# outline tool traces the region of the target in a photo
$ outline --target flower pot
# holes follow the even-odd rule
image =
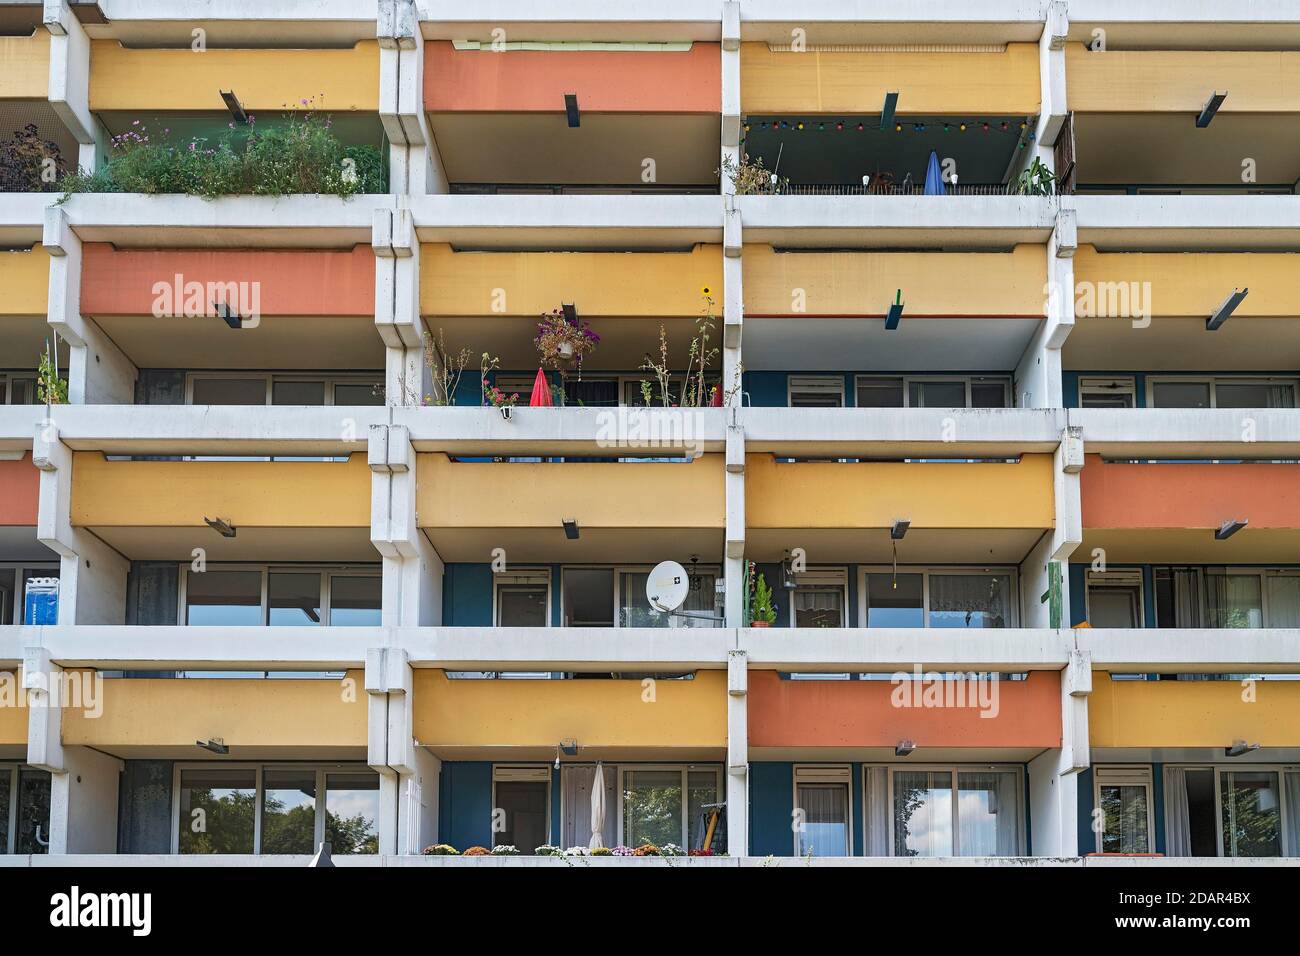
[[[508,405],[504,405],[499,407],[503,420],[509,422],[512,418],[513,407]]]
[[[562,342],[557,345],[557,354],[560,358],[568,360],[574,358],[574,347],[572,343],[568,342]]]
[[[756,628],[767,628],[771,626],[771,622],[758,620],[754,620],[756,621],[752,621],[750,626]]]

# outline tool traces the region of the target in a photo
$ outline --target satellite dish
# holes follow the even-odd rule
[[[675,611],[685,602],[690,586],[688,574],[682,565],[673,561],[664,561],[654,567],[647,577],[646,594],[649,605],[654,610],[666,613]]]

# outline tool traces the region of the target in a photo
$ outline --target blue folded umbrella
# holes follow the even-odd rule
[[[923,193],[927,195],[944,195],[946,192],[941,173],[939,159],[936,151],[932,150],[928,161]]]

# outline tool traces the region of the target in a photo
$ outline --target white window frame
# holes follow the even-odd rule
[[[1161,375],[1148,377],[1146,381],[1146,408],[1158,408],[1154,403],[1155,386],[1159,384],[1204,384],[1209,386],[1210,409],[1217,409],[1217,388],[1220,384],[1227,385],[1263,385],[1270,386],[1285,385],[1291,387],[1293,400],[1293,408],[1300,408],[1300,378],[1292,376],[1258,376],[1254,375],[1232,376],[1194,376]]]
[[[13,381],[31,382],[33,400],[37,395],[38,384],[36,380],[37,376],[33,373],[14,371],[0,371],[0,381],[4,386],[4,400],[0,405],[14,405],[13,398]],[[63,373],[63,377],[66,382],[66,368]]]
[[[14,605],[11,616],[12,620],[0,620],[0,625],[21,624],[25,606],[25,581],[22,576],[24,571],[49,571],[54,573],[46,576],[57,576],[60,569],[60,562],[44,560],[27,562],[0,562],[0,573],[8,571],[14,571],[13,581],[14,585]]]
[[[1216,859],[1236,859],[1224,855],[1223,848],[1223,814],[1221,778],[1223,772],[1271,772],[1277,776],[1279,808],[1280,858],[1300,856],[1300,847],[1290,847],[1288,828],[1289,821],[1287,807],[1285,774],[1300,772],[1300,765],[1281,763],[1234,763],[1226,766],[1221,764],[1169,762],[1163,765],[1161,783],[1163,800],[1168,802],[1168,780],[1167,771],[1172,768],[1187,770],[1213,770],[1213,789],[1215,805],[1215,839]],[[1165,846],[1168,847],[1170,840],[1170,814],[1165,812]]]
[[[983,384],[1000,384],[1003,388],[1004,408],[1014,408],[1011,377],[1002,375],[899,375],[886,373],[859,373],[854,376],[854,388],[855,406],[860,382],[865,379],[899,379],[902,385],[903,408],[911,408],[911,383],[963,383],[965,388],[965,409],[972,409],[972,385],[976,383]]]
[[[261,844],[266,771],[313,772],[316,776],[316,796],[313,838],[315,849],[324,841],[326,818],[327,774],[374,772],[369,765],[362,763],[317,763],[297,764],[285,762],[267,762],[263,763],[211,761],[178,762],[173,767],[171,816],[172,820],[171,855],[180,855],[179,840],[181,797],[181,771],[192,770],[255,771],[255,807],[253,855],[262,855]],[[375,824],[377,828],[380,822],[376,819]]]
[[[545,610],[543,627],[552,627],[552,575],[549,568],[521,568],[493,574],[493,627],[501,627],[500,598],[502,586],[545,587]]]
[[[1281,568],[1239,567],[1220,565],[1206,565],[1199,568],[1201,584],[1202,618],[1208,628],[1209,605],[1209,586],[1214,576],[1254,576],[1260,578],[1261,614],[1261,628],[1272,627],[1268,582],[1270,578],[1300,576],[1300,569],[1292,568]]]
[[[497,799],[497,782],[529,782],[545,784],[546,802],[545,818],[546,828],[545,843],[549,845],[553,839],[552,824],[552,793],[553,787],[551,765],[515,764],[493,764],[492,773],[491,810],[494,817],[499,805]],[[494,848],[497,844],[497,836],[495,830],[491,830],[491,843]],[[535,848],[518,848],[521,854],[531,853]]]
[[[1138,602],[1135,628],[1145,628],[1145,613],[1147,601],[1144,576],[1142,569],[1117,569],[1103,571],[1086,570],[1084,585],[1085,619],[1091,622],[1091,586],[1095,580],[1103,588],[1108,586],[1118,589],[1136,584]]]
[[[265,386],[264,406],[272,406],[274,385],[278,383],[305,382],[323,382],[325,406],[334,406],[334,390],[337,385],[367,385],[383,387],[385,383],[382,372],[375,376],[327,373],[313,373],[307,370],[279,372],[228,370],[224,371],[202,371],[186,373],[184,392],[184,405],[193,405],[194,383],[198,380],[220,380],[225,379],[264,380]]]
[[[952,832],[953,858],[960,857],[960,830],[958,788],[958,774],[962,772],[1011,772],[1016,775],[1017,821],[1017,852],[1012,856],[1024,856],[1026,849],[1026,818],[1028,809],[1024,792],[1024,769],[1022,765],[986,764],[965,765],[961,764],[922,764],[914,765],[900,764],[864,763],[861,768],[862,800],[863,819],[867,821],[868,782],[866,776],[868,769],[875,767],[884,767],[887,771],[886,783],[888,803],[887,817],[890,830],[887,839],[889,855],[894,857],[896,845],[894,801],[894,776],[896,772],[920,771],[925,772],[949,772],[952,797]]]
[[[367,577],[380,579],[382,596],[382,568],[372,570],[356,565],[333,566],[325,565],[300,565],[269,563],[253,563],[245,564],[225,562],[207,565],[207,571],[230,571],[259,572],[261,576],[261,624],[256,626],[269,627],[269,573],[313,573],[321,575],[321,621],[317,626],[323,627],[330,626],[331,610],[332,580],[337,577]],[[187,617],[188,577],[192,571],[188,562],[179,565],[177,625],[188,626]]]
[[[1134,376],[1117,376],[1111,377],[1089,376],[1079,378],[1078,385],[1079,407],[1082,409],[1088,407],[1084,404],[1085,396],[1092,394],[1107,396],[1126,395],[1130,398],[1129,409],[1137,409],[1136,381]]]
[[[16,850],[16,839],[18,804],[19,774],[21,763],[0,763],[0,776],[8,776],[9,796],[8,818],[5,822],[6,828],[6,837],[5,846],[0,848],[0,853],[11,856]]]
[[[1005,630],[1019,627],[1020,589],[1017,567],[997,565],[983,566],[976,568],[964,566],[898,565],[897,574],[923,574],[923,625],[918,630],[930,628],[931,595],[930,578],[931,574],[948,575],[968,575],[981,576],[997,574],[1009,574],[1011,595],[1008,603],[1009,620]],[[868,607],[867,574],[893,574],[895,570],[891,565],[863,565],[858,567],[858,627],[867,628]]]
[[[1101,809],[1100,791],[1105,786],[1134,786],[1146,788],[1147,828],[1147,837],[1148,853],[1154,855],[1156,851],[1156,839],[1154,804],[1154,779],[1152,767],[1148,765],[1094,765],[1093,770],[1093,807],[1095,812]],[[1094,851],[1102,854],[1102,833],[1094,829]]]
[[[846,789],[846,841],[845,856],[854,856],[854,820],[852,786],[852,767],[848,764],[827,765],[823,764],[797,764],[793,766],[792,781],[792,807],[801,810],[798,793],[800,784],[843,785]],[[794,856],[800,856],[800,833],[796,831],[792,833]]]
[[[843,621],[841,627],[845,628],[849,627],[849,603],[848,570],[847,566],[814,568],[795,574],[796,587],[790,590],[790,597],[787,617],[790,627],[796,627],[796,620],[794,594],[803,589],[818,591],[838,591],[841,595],[842,603],[841,607]]]
[[[793,407],[793,397],[797,392],[808,393],[821,393],[836,397],[839,403],[837,407],[844,408],[846,403],[844,380],[842,376],[805,376],[787,375],[787,407]]]
[[[625,774],[640,771],[679,771],[681,776],[681,832],[678,844],[684,851],[689,852],[689,773],[694,772],[712,772],[715,777],[715,792],[720,801],[725,795],[722,777],[722,768],[716,765],[670,764],[622,764],[617,766],[617,811],[618,815],[617,828],[617,844],[627,846],[624,828],[625,816],[625,801],[624,796],[628,788]]]
[[[560,568],[561,579],[559,601],[559,613],[561,622],[565,620],[566,608],[564,604],[564,574],[571,570],[611,570],[613,575],[613,628],[621,628],[619,611],[622,606],[622,575],[626,573],[649,573],[655,565],[646,564],[562,564]],[[701,574],[712,574],[716,582],[723,579],[722,568],[714,564],[701,564],[694,569]]]

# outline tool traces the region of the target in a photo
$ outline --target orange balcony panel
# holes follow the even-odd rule
[[[0,460],[0,526],[36,526],[39,492],[39,472],[33,467],[30,453],[24,453],[20,460]]]
[[[83,250],[81,309],[87,315],[171,315],[181,313],[195,282],[203,286],[201,304],[209,305],[208,286],[223,290],[229,283],[247,284],[245,298],[255,296],[261,315],[328,316],[374,316],[375,264],[371,248],[359,244],[350,251],[316,250],[286,251],[188,251],[117,249],[108,243],[87,243]],[[225,291],[226,301],[233,301],[234,293]]]
[[[782,680],[775,671],[752,671],[749,677],[749,746],[770,749],[823,748],[840,751],[893,748],[904,739],[923,749],[997,749],[1040,750],[1061,746],[1061,704],[1059,675],[1054,672],[1033,672],[1023,681],[1001,680],[984,684],[981,691],[973,692],[974,682],[965,682],[967,706],[926,706],[922,689],[927,685],[886,681]]]
[[[428,112],[476,112],[563,113],[565,94],[576,94],[582,113],[676,113],[717,114],[720,110],[720,51],[717,43],[694,43],[689,51],[630,51],[456,50],[449,40],[425,43],[424,103]]]

